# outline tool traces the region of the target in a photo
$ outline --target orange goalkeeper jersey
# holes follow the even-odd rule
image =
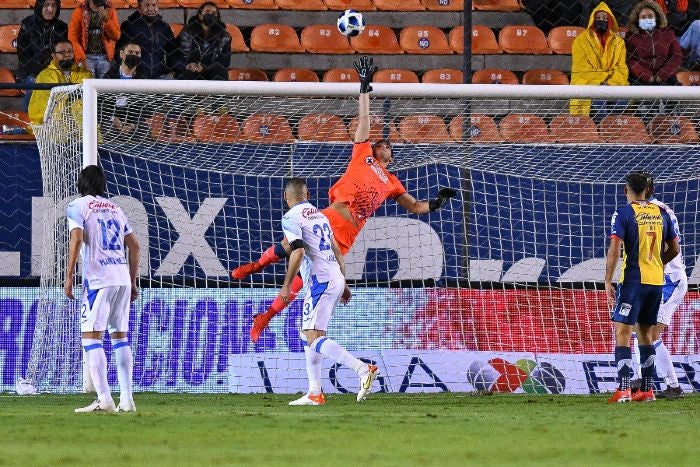
[[[353,218],[361,229],[366,223],[366,219],[372,215],[387,198],[395,199],[405,193],[406,190],[396,176],[389,172],[374,158],[372,148],[369,142],[354,144],[351,159],[346,171],[336,183],[329,189],[329,198],[331,203],[338,202],[343,202],[348,205]]]

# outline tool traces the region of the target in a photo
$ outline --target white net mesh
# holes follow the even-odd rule
[[[536,98],[394,97],[379,92],[372,98],[372,139],[388,136],[395,144],[392,171],[416,199],[431,199],[442,186],[454,188],[459,194],[434,214],[413,216],[389,199],[368,221],[345,261],[355,297],[348,307],[337,306],[328,334],[358,355],[381,366],[383,391],[488,390],[539,393],[605,391],[614,387],[612,328],[602,287],[609,219],[623,199],[620,183],[631,170],[646,169],[656,175],[657,195],[677,211],[691,287],[666,336],[684,386],[693,383],[687,356],[699,353],[694,315],[700,311],[697,236],[700,101],[649,97],[649,101],[613,96],[586,116],[569,116],[569,100]],[[303,348],[299,339],[301,299],[273,320],[256,345],[248,336],[252,316],[267,309],[282,282],[285,264],[281,262],[238,282],[229,278],[230,269],[258,258],[262,251],[281,238],[282,184],[291,175],[307,178],[314,204],[328,206],[327,189],[346,170],[357,113],[357,96],[169,94],[148,93],[145,81],[142,92],[101,92],[98,99],[99,159],[108,176],[108,195],[124,208],[142,245],[140,299],[132,305],[131,340],[136,360],[134,379],[137,390],[174,391],[296,392],[306,390]],[[55,222],[47,222],[42,298],[28,378],[51,391],[79,391],[80,354],[76,308],[62,296],[67,239],[63,213],[66,199],[73,195],[81,158],[78,114],[62,111],[38,132],[46,194],[56,200]],[[355,391],[354,373],[327,362],[324,383],[325,391]],[[81,94],[75,89],[55,93],[68,103]]]

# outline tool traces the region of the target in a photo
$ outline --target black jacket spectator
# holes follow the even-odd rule
[[[144,16],[138,10],[127,18],[121,25],[121,37],[117,45],[118,51],[125,43],[133,42],[141,46],[141,61],[140,68],[143,78],[156,79],[166,74],[178,72],[179,58],[176,41],[169,25],[164,21],[160,15],[150,16]]]
[[[180,48],[184,64],[200,64],[203,69],[198,73],[185,68],[180,77],[186,79],[223,80],[228,80],[228,70],[231,60],[231,36],[227,31],[223,22],[217,17],[216,21],[208,29],[208,35],[204,33],[200,16],[196,15],[190,19],[186,28],[179,34]]]
[[[42,15],[42,9],[47,0],[37,0],[34,9],[34,14],[26,18],[22,21],[17,40],[18,69],[16,75],[18,81],[23,80],[28,76],[36,77],[51,62],[51,53],[53,44],[61,40],[67,40],[67,24],[59,19],[60,11],[60,0],[53,0],[56,6],[55,13],[52,20],[46,21]]]

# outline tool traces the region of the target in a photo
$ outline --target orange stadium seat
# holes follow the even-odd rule
[[[354,52],[350,44],[348,38],[340,33],[335,25],[321,25],[317,24],[304,27],[300,35],[301,45],[306,51],[311,53],[332,54],[350,54]]]
[[[605,142],[612,143],[637,144],[649,144],[653,141],[646,131],[644,123],[641,118],[632,115],[620,114],[621,115],[611,114],[604,117],[598,125],[599,132]]]
[[[29,2],[25,0],[2,0],[0,3],[0,9],[20,9],[27,8],[31,6]]]
[[[598,143],[602,142],[596,126],[593,120],[589,116],[559,114],[551,121],[549,126],[551,135],[555,142],[560,143]]]
[[[499,143],[504,141],[494,120],[489,116],[482,114],[471,114],[470,119],[470,125],[466,128],[463,127],[464,117],[459,115],[451,120],[449,127],[449,131],[451,138],[455,141],[459,142],[463,141],[463,134],[466,138],[466,140],[472,143]]]
[[[322,81],[325,82],[359,82],[359,76],[357,72],[354,68],[334,68],[326,71],[323,76]]]
[[[284,143],[292,140],[292,130],[287,120],[284,116],[273,114],[254,114],[245,119],[243,126],[243,138],[250,142],[259,143]]]
[[[478,25],[472,25],[472,42],[471,46],[472,54],[482,55],[483,54],[498,54],[503,53],[497,42],[494,32],[489,27]],[[462,53],[464,49],[464,26],[457,26],[450,31],[449,37],[450,47],[458,53]]]
[[[177,0],[180,6],[186,8],[199,8],[204,2],[204,0]],[[224,8],[229,8],[228,0],[205,0],[208,1],[212,1],[219,9]]]
[[[127,9],[136,7],[137,1],[125,0],[110,0],[110,4],[116,9]]]
[[[678,78],[679,83],[685,86],[696,86],[700,85],[700,71],[680,71],[676,73],[677,80]]]
[[[408,143],[425,143],[450,142],[451,140],[449,133],[442,118],[435,115],[411,115],[402,119],[399,125],[399,132],[402,139]]]
[[[558,70],[550,69],[533,69],[528,71],[523,75],[522,84],[539,85],[569,85],[569,80],[566,74]]]
[[[552,52],[548,45],[543,32],[535,26],[519,25],[512,25],[503,27],[499,34],[499,47],[508,53],[521,54],[551,54]]]
[[[581,32],[585,30],[584,28],[576,26],[559,26],[551,29],[547,37],[548,44],[551,50],[556,54],[571,54],[572,44],[574,40]]]
[[[10,84],[14,84],[16,81],[13,73],[10,69],[6,68],[0,68],[0,83]],[[22,92],[18,89],[0,89],[0,97],[17,97],[22,95]]]
[[[374,3],[370,0],[324,0],[326,7],[331,10],[336,10],[340,11],[348,9],[353,9],[359,11],[371,11],[376,10]]]
[[[425,8],[422,4],[420,0],[373,0],[374,5],[378,10],[391,11],[416,11],[425,10]]]
[[[520,11],[523,9],[521,4],[520,4],[519,0],[473,0],[473,5],[474,9],[478,10],[487,11],[499,11],[503,12],[508,11]]]
[[[63,10],[67,10],[75,8],[79,6],[83,3],[84,3],[84,0],[62,0],[61,3],[61,9]],[[179,6],[176,1],[175,2],[176,6]],[[170,0],[173,1],[175,0]]]
[[[260,9],[267,10],[278,9],[278,7],[274,0],[228,0],[229,8],[246,9]]]
[[[446,36],[442,30],[433,26],[407,26],[401,30],[399,41],[400,47],[408,53],[419,54],[449,54],[453,53],[449,46]]]
[[[624,39],[629,31],[629,28],[625,26],[619,26],[618,33],[618,35],[622,37]]]
[[[421,2],[426,9],[430,11],[462,11],[464,8],[464,0],[421,0]]]
[[[0,52],[9,53],[16,53],[17,39],[18,33],[21,25],[15,24],[9,24],[0,26]]]
[[[280,82],[319,82],[318,75],[313,70],[305,68],[284,68],[276,71],[273,78],[273,81]]]
[[[235,52],[246,52],[250,51],[249,47],[245,43],[241,30],[236,26],[227,22],[226,27],[227,32],[231,35],[232,41],[232,50]]]
[[[246,68],[236,68],[228,70],[228,79],[231,81],[268,81],[268,78],[266,74],[262,69]]]
[[[298,124],[298,136],[299,140],[308,141],[340,142],[350,142],[350,137],[344,123],[341,118],[335,115],[323,113],[321,114],[309,114],[303,117]]]
[[[700,139],[697,132],[692,123],[687,117],[670,115],[656,115],[647,125],[648,132],[657,144],[680,144],[697,143]]]
[[[271,23],[267,23],[256,26],[251,32],[250,47],[254,52],[274,52],[281,53],[286,52],[303,53],[305,49],[300,45],[298,37],[294,29],[287,25]]]
[[[170,27],[175,37],[178,37],[184,26],[182,23],[170,23]]]
[[[0,112],[0,128],[8,127],[12,129],[19,128],[23,129],[25,133],[21,134],[4,134],[0,133],[0,140],[34,140],[34,135],[30,133],[28,113],[14,110],[5,110]]]
[[[475,84],[520,84],[516,74],[509,70],[496,68],[487,68],[485,69],[477,70],[473,72],[471,83]]]
[[[425,83],[452,84],[462,84],[464,78],[463,73],[461,70],[445,68],[428,70],[422,75],[422,82]]]
[[[373,81],[379,83],[420,83],[416,73],[410,70],[404,69],[383,69],[376,72],[373,77]]]
[[[176,8],[180,8],[180,4],[179,4],[178,0],[159,0],[158,3],[159,8],[162,9]],[[84,2],[81,0],[75,0],[78,5]],[[62,0],[62,8],[66,8],[63,6],[64,2],[64,1]]]
[[[201,115],[195,118],[193,125],[193,134],[198,141],[208,143],[233,143],[241,141],[239,124],[233,116],[226,114],[221,115]]]
[[[391,122],[387,124],[380,115],[370,115],[370,129],[369,140],[374,141],[385,138],[384,134],[388,134],[388,139],[393,142],[399,142],[401,139],[395,125]],[[355,117],[349,122],[348,129],[350,135],[353,140],[358,124],[358,118]]]
[[[551,142],[547,126],[543,119],[535,114],[523,113],[514,113],[506,116],[501,120],[499,128],[501,134],[506,142],[515,143],[538,143]]]
[[[327,10],[327,8],[323,1],[324,0],[275,0],[278,8],[286,10]]]
[[[191,133],[188,120],[182,117],[170,117],[162,113],[155,113],[151,118],[147,119],[147,123],[150,127],[150,136],[157,141],[162,142],[171,142],[176,143],[195,142],[196,140]]]
[[[390,27],[382,25],[368,25],[361,34],[350,39],[350,43],[352,47],[356,52],[366,54],[403,54],[404,52],[399,45],[398,41],[394,32]]]

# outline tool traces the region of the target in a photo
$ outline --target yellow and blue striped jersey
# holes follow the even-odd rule
[[[620,239],[623,243],[623,264],[619,282],[658,285],[664,285],[664,266],[661,259],[662,247],[664,243],[673,240],[678,234],[668,213],[657,205],[642,201],[636,201],[617,210],[612,218],[611,236]]]

